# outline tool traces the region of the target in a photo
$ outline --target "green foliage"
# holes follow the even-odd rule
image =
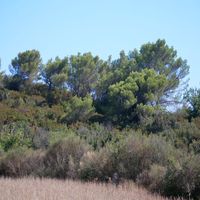
[[[47,62],[47,64],[42,66],[40,70],[41,72],[42,79],[48,86],[49,90],[53,90],[51,89],[56,87],[60,88],[62,88],[65,86],[68,76],[68,58],[61,59],[58,57],[56,57],[54,62],[52,59]]]
[[[135,60],[133,59],[128,55],[126,55],[124,51],[121,51],[118,59],[112,61],[110,56],[109,59],[104,64],[101,71],[100,75],[100,79],[99,79],[97,84],[95,88],[97,99],[102,100],[106,97],[108,90],[109,86],[117,83],[121,81],[123,81],[128,77],[130,73],[136,70]]]
[[[173,128],[165,129],[161,132],[161,135],[167,139],[172,144],[177,148],[183,150],[181,151],[189,152],[197,154],[199,153],[200,134],[200,130],[194,122],[191,122],[191,123],[185,120],[182,122],[176,122],[176,126]]]
[[[22,123],[13,123],[8,125],[4,125],[1,127],[0,134],[0,148],[1,148],[5,151],[9,151],[10,149],[14,149],[19,147],[22,148],[22,147],[31,148],[32,146],[32,135],[33,133],[30,127],[27,126],[26,123],[20,122]]]
[[[88,95],[84,97],[83,98],[75,96],[72,97],[69,101],[65,102],[63,102],[63,104],[65,115],[61,118],[61,122],[64,123],[73,123],[78,121],[82,121],[83,122],[87,121],[95,114],[95,110],[93,106],[93,101],[91,96],[89,95]]]
[[[58,127],[55,129],[50,131],[49,136],[49,142],[51,146],[66,138],[70,138],[68,137],[72,138],[77,136],[77,135],[74,130],[64,125],[63,125],[59,127]]]
[[[109,98],[109,108],[106,109],[109,115],[113,116],[115,120],[115,118],[120,118],[116,120],[118,121],[123,120],[131,122],[139,120],[138,114],[143,113],[139,111],[142,111],[148,113],[152,113],[155,108],[154,106],[158,104],[158,96],[164,89],[167,83],[167,80],[165,76],[156,74],[155,70],[149,69],[145,69],[140,72],[132,72],[125,81],[121,81],[109,87],[108,100]],[[127,113],[127,117],[125,113]]]
[[[184,95],[187,104],[172,113],[168,108],[177,105],[179,99],[175,98],[188,72],[188,66],[186,61],[177,57],[177,53],[173,48],[168,46],[164,40],[159,40],[154,43],[143,44],[139,51],[135,50],[130,52],[126,55],[124,51],[120,52],[119,58],[112,60],[110,56],[105,62],[89,53],[74,55],[61,59],[57,57],[53,60],[49,60],[46,64],[42,64],[39,52],[35,50],[25,51],[12,60],[11,69],[12,75],[6,75],[0,72],[0,176],[10,176],[14,177],[29,176],[60,178],[78,178],[83,180],[102,181],[109,181],[113,174],[118,174],[120,178],[133,180],[154,192],[169,196],[183,196],[187,198],[200,199],[200,165],[199,161],[200,149],[200,142],[199,89],[191,89]]]
[[[14,122],[21,121],[28,121],[28,120],[22,113],[18,112],[18,110],[14,108],[10,108],[10,107],[1,103],[0,104],[0,111],[1,109],[0,116],[0,125],[7,124]]]
[[[2,101],[6,99],[7,97],[7,90],[4,88],[0,88],[0,101]]]
[[[30,83],[37,78],[37,74],[41,63],[40,53],[36,50],[30,50],[18,54],[18,56],[13,59],[11,63],[10,70],[13,75],[14,81],[16,78],[16,81],[22,83],[22,84],[29,83]],[[24,85],[20,85],[18,86],[22,86]]]
[[[122,133],[118,130],[108,126],[103,126],[102,124],[96,123],[90,124],[92,125],[82,123],[78,123],[71,126],[71,129],[81,138],[87,141],[88,144],[92,146],[94,150],[99,150],[104,147],[108,144],[112,142],[114,143],[117,142],[123,138],[127,136],[127,134],[125,131]]]
[[[191,89],[193,88],[189,89],[185,94],[184,97],[188,105],[188,109],[189,117],[190,121],[192,118],[200,117],[200,89]]]
[[[23,85],[23,82],[20,76],[19,75],[15,75],[11,76],[10,75],[6,75],[4,78],[3,83],[4,81],[5,88],[6,88],[10,90],[15,90],[20,91],[18,90],[22,89]]]
[[[101,69],[103,62],[104,61],[100,60],[98,56],[94,57],[93,57],[91,53],[86,53],[82,55],[80,53],[76,56],[71,56],[70,59],[70,67],[69,74],[68,85],[73,94],[78,96],[81,97],[85,97],[86,95],[91,93],[94,89],[97,82],[98,77],[98,73]]]
[[[156,136],[151,136],[147,137],[145,136],[141,136],[141,134],[137,134],[127,138],[121,147],[118,151],[119,156],[118,154],[119,163],[121,163],[120,167],[120,171],[123,175],[125,178],[136,180],[137,176],[145,170],[149,169],[149,167],[153,164],[163,164],[163,165],[167,164],[168,160],[173,159],[173,154],[175,154],[175,152],[173,152],[173,148],[171,145],[161,138]]]
[[[119,100],[117,102],[119,105],[126,109],[131,107],[132,106],[136,103],[141,104],[139,103],[145,104],[149,103],[150,104],[157,104],[157,97],[158,93],[163,91],[166,85],[167,81],[165,76],[161,75],[157,75],[155,71],[150,69],[144,69],[143,71],[139,72],[132,72],[125,81],[122,81],[116,84],[110,86],[109,91],[110,89],[110,96],[114,98],[118,95],[119,96]]]
[[[8,151],[9,149],[23,146],[27,146],[31,147],[31,142],[29,138],[24,139],[24,134],[22,132],[19,132],[15,133],[4,133],[2,134],[1,132],[0,139],[0,149],[1,147],[4,151]]]
[[[149,43],[142,45],[139,52],[136,50],[130,53],[130,56],[135,60],[138,70],[141,70],[146,68],[151,69],[153,69],[159,74],[165,75],[168,81],[167,85],[164,89],[163,93],[162,94],[158,96],[158,99],[159,103],[170,103],[172,100],[174,103],[173,95],[175,91],[175,89],[181,85],[182,82],[183,84],[183,79],[188,75],[189,71],[189,66],[187,65],[187,61],[179,57],[177,57],[177,53],[174,49],[174,48],[167,45],[165,40],[160,40],[160,39],[153,43]]]
[[[186,197],[190,199],[191,198],[198,199],[200,194],[199,191],[199,185],[200,181],[199,177],[200,169],[199,156],[184,155],[178,159],[176,163],[172,163],[168,166],[165,178],[165,187],[164,194],[172,196],[181,196],[179,195]]]

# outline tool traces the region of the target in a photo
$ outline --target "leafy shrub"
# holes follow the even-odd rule
[[[171,113],[164,111],[160,110],[162,109],[159,109],[155,110],[152,116],[152,123],[148,124],[145,128],[143,123],[142,125],[141,123],[141,128],[144,129],[144,128],[149,132],[156,133],[161,132],[165,130],[174,128],[178,125],[177,124],[176,120],[175,115],[171,115]]]
[[[87,143],[91,145],[92,146],[94,150],[99,150],[104,147],[109,143],[112,141],[112,142],[116,142],[120,140],[122,138],[120,137],[125,137],[126,135],[125,133],[121,133],[120,131],[113,128],[108,127],[98,123],[94,123],[90,125],[81,123],[77,123],[72,126],[70,126],[76,133],[79,137],[87,141]]]
[[[166,171],[167,171],[166,167],[160,165],[154,164],[152,164],[149,170],[145,170],[140,174],[138,175],[137,180],[136,180],[139,185],[143,185],[144,186],[153,192],[157,192],[161,194],[163,194],[165,189],[165,181]]]
[[[53,129],[50,129],[49,136],[49,142],[51,146],[60,141],[64,139],[67,139],[71,137],[77,137],[77,135],[74,130],[66,126],[67,125],[59,124],[61,125]]]
[[[147,136],[149,137],[139,134],[141,133],[135,133],[135,135],[132,135],[127,138],[123,143],[120,148],[118,157],[119,161],[121,164],[121,172],[120,172],[125,178],[136,180],[137,176],[145,170],[149,169],[152,164],[161,164],[165,165],[171,157],[173,152],[173,148],[170,144],[166,142],[164,138],[157,136]]]
[[[168,165],[166,174],[165,179],[165,187],[164,194],[170,196],[183,196],[189,198],[199,199],[200,195],[200,160],[199,156],[185,155],[184,155],[178,159],[177,162],[174,162]]]
[[[8,106],[1,103],[0,104],[0,111],[1,109],[0,116],[0,123],[1,127],[2,125],[11,123],[19,121],[24,122],[24,121],[28,121],[28,119],[21,113],[17,111],[19,110],[11,108]]]
[[[176,140],[174,145],[178,148],[185,149],[188,151],[190,150],[193,151],[198,151],[198,147],[196,150],[195,144],[199,143],[200,141],[200,130],[196,125],[195,123],[183,122],[185,123],[180,123],[178,128],[176,129],[174,129],[175,138]]]
[[[70,99],[70,100],[63,103],[65,114],[61,119],[62,124],[63,123],[67,123],[69,124],[74,123],[78,121],[82,121],[83,122],[87,121],[95,114],[95,110],[93,106],[93,101],[91,96],[89,95],[85,96],[87,97],[82,98],[75,96]]]
[[[81,179],[84,180],[88,180],[92,181],[93,180],[104,181],[108,181],[109,177],[111,177],[114,172],[115,172],[115,168],[113,160],[112,153],[108,148],[103,148],[98,152],[92,151],[88,151],[82,158],[80,164],[80,170],[79,174]]]
[[[51,147],[49,149],[45,157],[45,165],[46,169],[45,171],[45,175],[50,177],[65,178],[76,178],[77,176],[80,163],[80,159],[81,159],[85,152],[87,152],[87,146],[79,139],[70,137],[56,143]]]
[[[21,149],[16,149],[9,152],[1,159],[0,166],[0,175],[12,177],[19,177],[31,175],[32,176],[42,176],[44,169],[44,164],[43,160],[44,156],[44,153],[40,151],[33,151],[27,150],[23,148],[24,149],[19,148]]]
[[[27,127],[18,127],[18,125],[16,124],[12,125],[11,123],[10,125],[4,126],[0,132],[0,146],[4,151],[8,151],[9,149],[21,147],[26,147],[30,148],[32,145],[32,137],[30,133],[27,132],[31,131],[25,128]]]

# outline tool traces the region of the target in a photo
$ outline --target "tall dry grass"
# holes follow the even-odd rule
[[[132,183],[126,183],[122,186],[116,187],[110,184],[105,185],[94,183],[83,183],[74,181],[66,180],[65,181],[53,179],[38,179],[30,178],[15,179],[5,178],[7,179],[0,178],[0,200],[168,200],[159,196],[150,194],[145,190],[136,186]]]

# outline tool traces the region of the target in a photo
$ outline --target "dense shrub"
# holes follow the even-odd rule
[[[40,151],[32,151],[24,149],[16,149],[6,153],[2,159],[1,157],[0,168],[0,174],[1,176],[18,177],[29,176],[27,175],[36,176],[42,176],[45,168],[43,160],[44,160],[44,152]]]
[[[186,121],[180,123],[178,123],[178,127],[174,129],[170,129],[166,130],[163,132],[164,134],[170,141],[175,147],[185,151],[188,151],[198,153],[199,149],[198,145],[200,142],[200,130],[194,122],[190,123]]]
[[[87,150],[88,149],[84,142],[77,138],[71,137],[70,137],[56,143],[48,149],[44,160],[45,164],[45,176],[51,177],[62,178],[76,178],[78,174],[79,164],[80,166],[80,160],[84,154]]]
[[[137,178],[137,183],[142,185],[146,187],[150,190],[167,196],[183,196],[183,197],[191,199],[191,198],[198,199],[200,194],[200,163],[199,156],[185,155],[185,154],[181,156],[177,159],[178,160],[169,163],[165,166],[157,165],[151,165],[150,169],[148,170],[143,171]]]
[[[165,181],[166,171],[167,171],[166,167],[160,165],[154,164],[152,164],[149,170],[145,170],[140,174],[138,175],[137,179],[137,183],[140,185],[142,185],[149,189],[149,190],[153,192],[157,192],[161,194],[164,194],[165,186]]]
[[[9,124],[14,122],[21,121],[25,122],[29,120],[21,113],[17,111],[19,110],[16,109],[13,109],[8,106],[1,103],[0,104],[0,124],[1,126],[5,124]]]
[[[77,123],[72,126],[70,126],[76,133],[79,137],[85,140],[86,140],[86,142],[92,146],[94,150],[99,150],[107,145],[108,143],[113,142],[115,143],[116,142],[123,138],[127,135],[125,131],[123,133],[118,130],[111,127],[102,125],[103,124],[96,123],[90,124],[92,125],[80,123]]]
[[[50,138],[49,140],[50,135],[49,137],[49,132],[43,128],[35,128],[34,130],[34,134],[32,139],[33,147],[33,148],[38,149],[45,149],[49,146]]]
[[[136,180],[137,176],[144,170],[145,170],[149,169],[152,164],[163,164],[163,165],[167,164],[168,160],[172,159],[173,147],[168,143],[161,137],[157,136],[143,136],[139,133],[135,133],[135,135],[132,135],[126,139],[122,146],[121,144],[121,146],[119,152],[119,161],[121,164],[121,171],[120,173],[125,177],[131,179]]]
[[[49,143],[51,146],[55,144],[56,143],[57,143],[62,140],[67,139],[70,137],[77,137],[77,135],[74,130],[64,125],[59,125],[61,126],[54,127],[54,129],[50,129],[49,134]]]
[[[164,177],[165,181],[165,187],[164,194],[170,196],[184,196],[188,198],[193,197],[191,198],[198,199],[199,199],[200,195],[200,160],[199,156],[185,155],[183,155],[183,156],[179,158],[177,162],[171,163],[167,168],[166,176]]]
[[[74,96],[67,101],[63,102],[63,106],[64,108],[65,114],[61,119],[60,121],[63,123],[67,123],[69,124],[74,123],[78,121],[86,122],[87,121],[95,114],[95,109],[93,106],[93,101],[91,96],[89,95],[88,95],[84,97],[83,98],[75,96]]]
[[[30,128],[25,125],[26,124],[20,123],[22,124],[16,123],[12,124],[2,126],[1,130],[0,131],[0,148],[1,148],[5,151],[7,151],[13,148],[24,147],[30,148],[32,145],[32,134]]]
[[[94,181],[92,180],[101,181],[108,181],[109,179],[115,171],[116,167],[117,167],[113,161],[112,152],[107,148],[103,148],[98,152],[92,151],[88,151],[82,158],[80,164],[80,170],[79,174],[81,179],[83,180],[87,180]]]
[[[115,60],[109,58],[106,62],[88,53],[61,59],[56,57],[55,61],[49,60],[47,64],[42,64],[39,52],[34,50],[21,53],[11,61],[11,75],[6,75],[0,71],[0,175],[17,177],[30,175],[57,178],[79,178],[83,180],[93,180],[106,181],[115,174],[120,177],[136,181],[140,184],[146,186],[149,190],[170,196],[177,196],[181,195],[185,197],[200,199],[200,114],[200,90],[191,88],[185,96],[186,104],[176,111],[171,113],[168,108],[178,105],[175,93],[183,79],[188,73],[188,66],[186,61],[178,58],[174,49],[167,46],[164,40],[159,40],[155,43],[149,43],[141,47],[140,51],[134,50],[127,55],[122,51],[119,58]]]
[[[131,133],[127,139],[123,138],[117,142],[109,143],[103,148],[98,151],[92,152],[88,152],[88,154],[84,155],[81,161],[81,178],[88,180],[92,180],[96,178],[99,180],[105,180],[109,177],[112,177],[113,173],[117,172],[121,177],[128,179],[136,180],[139,174],[140,174],[146,170],[149,170],[152,164],[167,165],[169,161],[174,159],[176,154],[173,155],[174,148],[167,142],[161,137],[155,136],[143,136],[135,131],[135,134]]]

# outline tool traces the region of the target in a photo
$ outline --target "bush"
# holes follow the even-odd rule
[[[70,100],[63,103],[65,114],[61,119],[60,121],[63,123],[67,123],[69,124],[74,123],[78,121],[86,122],[87,121],[93,116],[95,115],[95,109],[93,106],[93,101],[91,96],[88,95],[83,98],[77,97],[78,96],[73,96]]]
[[[30,129],[26,126],[23,127],[23,123],[22,122],[20,126],[19,123],[15,123],[13,124],[5,125],[3,126],[1,131],[0,132],[0,148],[1,148],[5,151],[7,151],[11,149],[21,147],[25,147],[30,148],[32,145],[32,136],[30,132]]]
[[[118,158],[120,164],[121,162],[121,171],[120,173],[126,178],[136,180],[137,176],[145,170],[148,170],[152,164],[159,164],[163,165],[167,164],[167,163],[169,159],[174,159],[171,157],[173,157],[172,153],[174,153],[174,149],[170,144],[166,142],[164,138],[157,136],[146,136],[142,135],[139,133],[135,133],[135,135],[132,135],[127,138],[123,143],[120,148]]]
[[[200,195],[200,159],[199,155],[184,155],[178,159],[177,162],[168,165],[166,174],[165,179],[165,189],[164,194],[168,196],[183,196],[190,199],[190,198],[199,199]]]
[[[71,137],[65,139],[54,144],[54,145],[50,147],[46,154],[44,162],[45,162],[45,176],[51,177],[62,178],[60,179],[69,178],[77,178],[79,166],[80,166],[80,161],[85,152],[87,152],[88,149],[84,142],[77,138]]]
[[[84,180],[91,181],[95,180],[102,181],[108,181],[109,179],[115,171],[116,166],[115,166],[113,161],[112,152],[107,148],[103,148],[98,152],[92,151],[88,151],[82,158],[80,164],[80,170],[79,174],[81,179]]]
[[[196,125],[196,124],[192,122],[190,123],[186,121],[183,123],[179,123],[179,127],[175,129],[174,130],[175,141],[174,144],[177,148],[184,149],[188,151],[191,151],[198,152],[198,145],[197,145],[200,141],[200,130]]]
[[[2,176],[15,177],[21,177],[30,175],[33,176],[41,176],[43,175],[44,167],[45,167],[44,164],[43,159],[44,161],[44,152],[40,151],[32,151],[24,149],[16,149],[9,152],[1,159],[0,166],[0,175]]]
[[[166,167],[155,164],[152,164],[149,170],[145,170],[140,174],[138,176],[136,182],[140,185],[142,185],[149,189],[149,190],[153,192],[157,192],[161,194],[163,194],[165,189],[165,181],[166,171],[167,171]]]
[[[33,148],[38,149],[46,149],[49,145],[49,132],[43,128],[35,128],[35,129],[32,141],[33,145],[32,143]]]
[[[116,142],[120,140],[121,138],[126,136],[125,133],[121,133],[120,131],[103,125],[98,123],[94,123],[90,125],[81,123],[77,123],[72,126],[71,127],[78,136],[83,139],[87,141],[86,142],[92,146],[94,150],[99,150],[107,145],[108,143],[112,142]]]

